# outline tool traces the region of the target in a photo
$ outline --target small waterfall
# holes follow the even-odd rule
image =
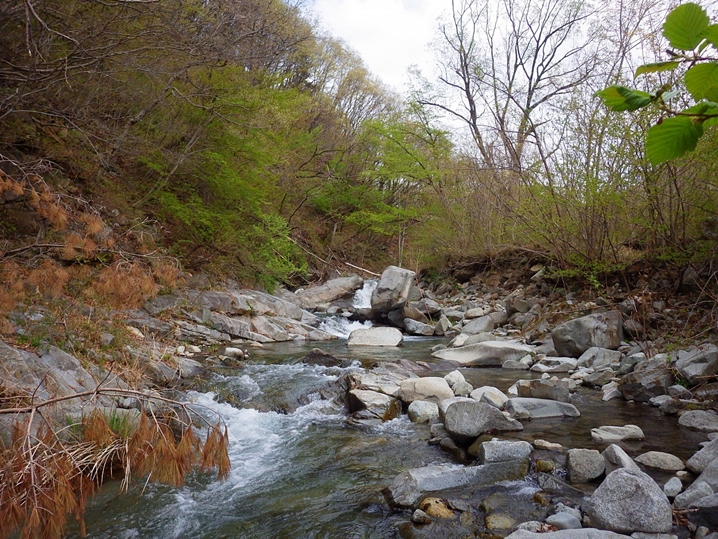
[[[377,280],[366,280],[362,288],[356,291],[353,300],[353,306],[358,309],[371,308],[371,297],[374,290],[376,289],[378,282]]]
[[[360,322],[348,320],[345,316],[337,315],[326,318],[320,325],[319,329],[345,339],[348,338],[351,332],[357,329],[369,328],[373,324],[369,321]],[[378,283],[378,280],[366,280],[362,288],[357,290],[353,296],[352,305],[355,309],[367,309],[371,308],[371,296]]]

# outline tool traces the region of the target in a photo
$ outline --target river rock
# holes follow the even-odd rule
[[[672,473],[685,469],[685,465],[681,459],[671,454],[657,451],[651,451],[644,453],[635,458],[636,462],[648,468],[662,471]]]
[[[380,419],[383,421],[388,421],[397,417],[401,414],[401,405],[398,400],[385,394],[369,390],[363,390],[355,389],[348,392],[347,396],[349,411],[353,413],[360,413],[354,418],[363,419]]]
[[[434,334],[438,336],[442,336],[447,335],[450,333],[452,325],[448,318],[442,314],[439,319],[436,323],[434,327]]]
[[[635,440],[644,440],[644,434],[640,427],[633,425],[626,425],[624,426],[604,426],[591,429],[591,435],[594,440],[600,443],[614,443],[622,441]]]
[[[310,365],[318,365],[328,367],[335,367],[346,368],[352,365],[353,360],[347,359],[340,359],[325,351],[318,348],[313,348],[301,361],[304,363]]]
[[[690,507],[699,500],[709,496],[713,496],[714,492],[710,485],[703,481],[696,481],[682,493],[676,496],[674,500],[674,506],[677,508],[686,508]]]
[[[520,380],[516,382],[517,393],[519,397],[546,399],[564,402],[568,402],[570,397],[569,385],[567,381],[552,379],[535,379],[531,380]]]
[[[692,472],[698,474],[702,473],[709,464],[718,458],[718,436],[705,445],[691,457],[690,457],[686,463],[686,468]]]
[[[494,321],[488,316],[481,316],[481,317],[470,320],[467,324],[462,327],[461,332],[464,334],[472,335],[491,332],[495,327]]]
[[[687,516],[690,522],[693,526],[701,526],[711,530],[718,530],[718,493],[713,495],[704,497],[697,500],[690,505],[690,511]]]
[[[505,408],[513,418],[522,419],[538,419],[556,417],[579,417],[580,413],[576,407],[571,404],[546,399],[528,398],[523,398],[518,397],[509,399],[506,403]]]
[[[539,361],[531,366],[530,370],[534,372],[545,373],[559,373],[568,372],[576,369],[577,360],[573,358],[563,357],[547,357]]]
[[[571,483],[585,483],[599,477],[604,473],[605,467],[605,462],[604,458],[597,450],[587,449],[570,449],[567,453],[567,464],[568,473]]]
[[[518,343],[514,341],[486,341],[479,343],[465,346],[458,348],[447,348],[433,353],[432,356],[441,359],[458,362],[463,365],[470,366],[501,366],[506,360],[519,360],[527,354],[531,353],[533,349],[529,346]]]
[[[718,347],[712,344],[705,344],[688,351],[680,351],[674,365],[681,375],[687,380],[690,385],[694,385],[700,382],[705,377],[718,373]]]
[[[718,432],[718,414],[712,411],[700,410],[692,410],[682,414],[679,418],[678,423],[680,425],[693,430],[704,432]]]
[[[436,403],[426,401],[416,400],[409,405],[407,412],[410,420],[415,423],[430,423],[439,418],[439,409]]]
[[[670,498],[675,498],[683,490],[683,486],[682,482],[679,478],[674,476],[665,483],[663,487],[663,491],[666,496]]]
[[[696,479],[694,483],[704,482],[710,486],[714,492],[718,493],[718,460],[714,460],[714,461],[710,463]]]
[[[482,387],[475,389],[470,393],[470,397],[475,400],[489,404],[502,411],[508,398],[503,392],[496,388],[491,386],[482,386]]]
[[[577,358],[591,347],[597,347],[615,350],[619,347],[623,337],[622,325],[623,321],[621,313],[616,310],[603,313],[593,314],[566,322],[556,327],[551,331],[554,347],[559,355]]]
[[[670,503],[661,489],[647,474],[626,469],[617,469],[608,475],[592,495],[588,504],[587,511],[592,524],[602,529],[631,533],[635,531],[654,533],[670,533],[672,522],[672,512]]]
[[[549,532],[533,532],[525,530],[516,530],[504,539],[631,539],[630,536],[608,531],[589,528],[572,529]]]
[[[372,311],[376,314],[386,314],[393,310],[403,309],[409,300],[410,292],[415,276],[415,272],[394,266],[389,266],[384,271],[376,287],[372,293],[371,300]]]
[[[605,463],[605,473],[607,475],[617,469],[622,468],[637,472],[641,471],[639,467],[621,447],[615,444],[611,444],[602,453]]]
[[[457,384],[461,383],[466,382],[466,380],[462,373],[458,370],[455,370],[444,376],[444,378],[452,389],[453,390]]]
[[[334,301],[348,296],[352,294],[358,289],[362,287],[364,280],[360,277],[356,275],[351,275],[346,277],[341,277],[329,280],[322,284],[299,291],[295,293],[296,302],[303,308],[313,310],[320,306],[325,306]]]
[[[426,297],[419,300],[410,302],[411,306],[417,309],[427,316],[432,316],[441,313],[442,309],[440,304],[430,298]]]
[[[276,324],[274,319],[266,316],[256,316],[252,318],[252,326],[255,332],[264,335],[277,342],[287,341],[291,340],[291,338],[286,330]]]
[[[558,512],[546,518],[546,523],[554,526],[560,530],[578,530],[582,529],[582,525],[581,520],[574,515],[566,512]]]
[[[383,490],[383,494],[390,505],[402,508],[413,508],[422,498],[426,494],[466,486],[476,487],[487,486],[504,480],[515,480],[523,478],[528,470],[528,461],[525,459],[485,464],[478,466],[466,466],[459,468],[448,465],[440,465],[415,468],[403,472],[396,477],[388,487]]]
[[[422,377],[403,380],[400,384],[400,396],[402,401],[406,403],[411,403],[418,400],[433,402],[437,404],[446,399],[450,399],[454,397],[454,392],[444,378],[434,377]]]
[[[425,336],[430,336],[434,335],[434,326],[424,323],[415,320],[411,318],[404,318],[403,322],[405,328],[408,333],[412,335]]]
[[[402,343],[403,339],[402,333],[397,328],[385,327],[373,327],[369,328],[363,328],[352,331],[348,338],[347,345],[376,346],[398,346]]]
[[[588,387],[594,387],[601,388],[614,380],[615,372],[609,367],[605,367],[594,372],[583,378],[583,384]],[[621,397],[622,395],[616,384],[615,389]]]
[[[522,423],[507,417],[500,411],[491,405],[469,398],[455,397],[439,402],[439,413],[446,430],[452,438],[458,442],[469,442],[485,432],[492,432],[518,431],[523,430]]]
[[[512,441],[493,439],[494,440],[482,442],[479,447],[478,454],[479,461],[483,464],[494,462],[501,462],[509,460],[524,459],[528,459],[532,452],[532,447],[530,443],[525,441]]]
[[[626,400],[632,400],[642,402],[649,402],[652,397],[667,394],[667,388],[674,384],[673,376],[668,370],[667,355],[658,353],[655,357],[649,360],[642,361],[635,366],[632,372],[622,377],[619,383],[619,389]]]
[[[579,367],[586,367],[595,369],[599,369],[605,367],[614,367],[619,368],[623,357],[623,353],[617,350],[613,350],[597,347],[592,347],[587,350],[578,358],[577,365]]]

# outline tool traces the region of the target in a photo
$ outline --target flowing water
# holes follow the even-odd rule
[[[206,386],[207,391],[190,393],[189,397],[198,405],[219,413],[228,426],[232,467],[228,480],[219,483],[211,474],[195,473],[181,489],[152,484],[136,486],[129,494],[117,495],[118,483],[107,483],[86,514],[88,537],[129,539],[398,538],[398,525],[408,520],[409,512],[389,510],[380,492],[400,472],[408,468],[450,462],[448,455],[428,443],[428,426],[411,424],[405,416],[376,427],[357,427],[347,424],[345,411],[318,397],[319,392],[348,371],[364,368],[376,363],[401,359],[432,362],[428,348],[442,341],[431,338],[408,338],[399,348],[347,347],[344,341],[321,343],[289,343],[270,345],[253,351],[252,358],[244,367],[217,372]],[[669,451],[685,459],[692,454],[703,437],[678,428],[674,417],[665,417],[652,406],[615,401],[603,404],[597,391],[581,390],[574,399],[583,416],[576,419],[553,419],[525,422],[525,431],[511,434],[512,438],[530,440],[541,438],[571,447],[600,448],[591,441],[590,428],[602,425],[639,424],[646,434],[646,442],[623,446],[634,455],[650,450]],[[472,386],[493,385],[504,391],[518,379],[532,377],[532,373],[490,369],[462,369]],[[319,347],[341,358],[355,359],[354,365],[346,369],[302,365],[301,360],[313,347]],[[536,487],[528,481],[501,487],[513,494],[529,500]],[[431,375],[444,375],[441,369]]]

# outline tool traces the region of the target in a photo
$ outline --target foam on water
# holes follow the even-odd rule
[[[319,329],[341,338],[347,339],[351,332],[357,329],[363,329],[371,327],[372,325],[370,321],[361,322],[355,321],[351,321],[341,316],[334,316],[327,318],[321,322]]]
[[[371,308],[371,296],[374,290],[376,289],[378,282],[377,280],[366,280],[364,283],[362,288],[356,291],[353,300],[353,306],[356,308]]]

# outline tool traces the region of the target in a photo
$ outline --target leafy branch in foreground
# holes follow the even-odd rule
[[[646,141],[646,155],[652,164],[657,165],[694,150],[706,127],[718,124],[718,24],[712,24],[705,10],[696,3],[686,3],[675,8],[667,16],[663,26],[663,35],[668,41],[671,48],[667,50],[670,60],[642,65],[635,71],[635,77],[646,74],[674,71],[680,67],[687,68],[675,85],[665,84],[651,93],[616,85],[611,86],[596,93],[607,107],[615,111],[633,111],[649,106],[657,107],[663,113],[657,124],[648,129]],[[695,104],[682,110],[674,109],[669,102],[679,94],[678,85],[685,87]]]
[[[14,423],[11,445],[5,447],[0,440],[0,538],[7,538],[19,531],[21,539],[60,539],[64,534],[68,515],[73,514],[79,523],[81,536],[85,536],[84,514],[87,501],[104,479],[118,474],[122,476],[122,487],[126,492],[133,476],[176,486],[182,485],[187,474],[195,467],[205,470],[217,468],[219,480],[227,478],[230,467],[227,428],[222,429],[220,422],[212,424],[188,404],[134,390],[101,387],[95,390],[0,410],[0,414],[17,414],[22,419]],[[54,406],[73,399],[95,399],[100,396],[136,398],[142,406],[142,411],[112,409],[109,415],[96,408],[89,414],[60,426],[49,411]],[[193,428],[193,420],[209,429],[203,442]]]

